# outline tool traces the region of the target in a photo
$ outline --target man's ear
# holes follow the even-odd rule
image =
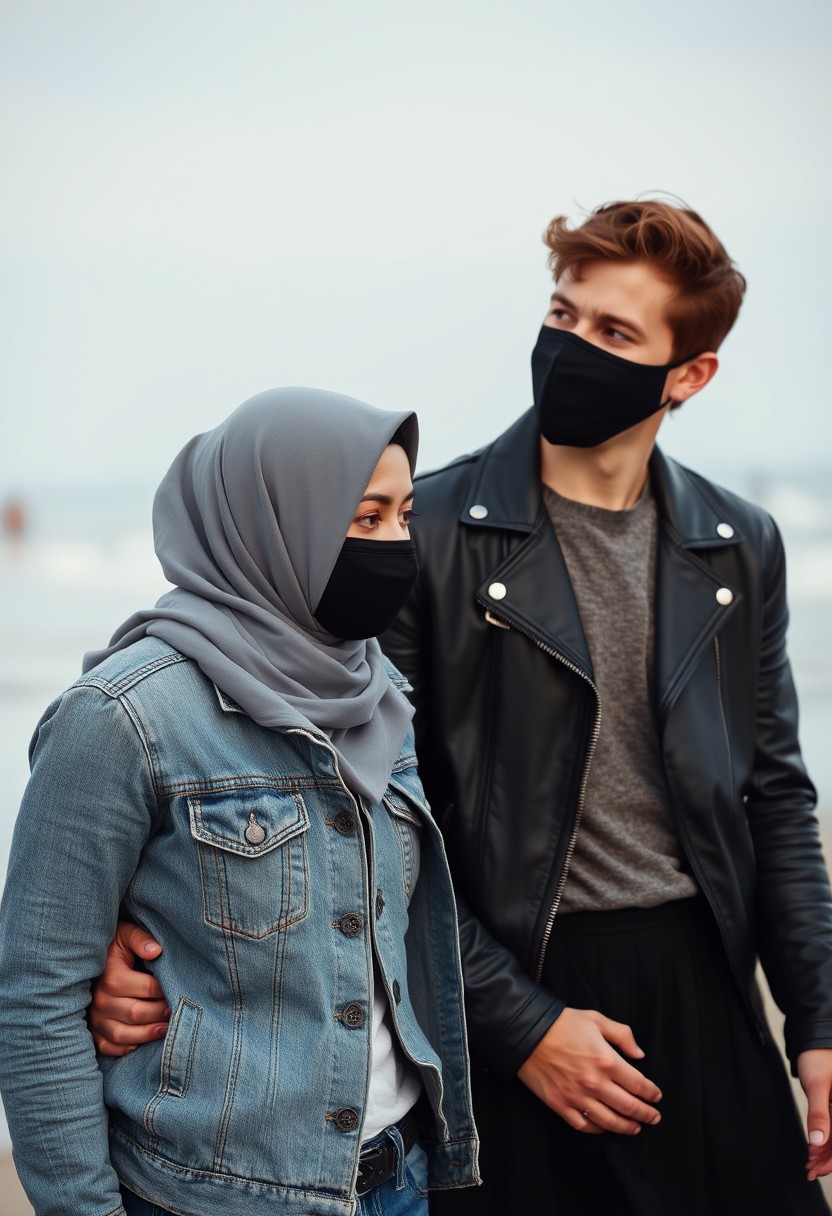
[[[672,370],[668,375],[665,387],[665,396],[671,398],[671,409],[677,408],[707,385],[716,373],[719,366],[718,356],[713,352],[705,352],[697,356],[677,369]]]

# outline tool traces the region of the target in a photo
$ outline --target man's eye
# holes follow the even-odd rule
[[[631,340],[630,336],[612,327],[607,330],[607,335],[614,340],[621,341],[630,342]]]

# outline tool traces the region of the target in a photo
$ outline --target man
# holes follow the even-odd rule
[[[768,515],[665,458],[654,444],[665,415],[705,387],[719,367],[716,352],[737,316],[745,285],[718,239],[695,213],[657,201],[599,207],[574,231],[559,217],[546,232],[557,287],[532,357],[535,407],[488,447],[418,480],[420,579],[409,603],[383,642],[413,684],[419,761],[426,790],[444,833],[459,898],[475,1107],[483,1144],[483,1188],[444,1197],[435,1206],[441,1213],[600,1213],[630,1216],[794,1215],[828,1211],[814,1179],[832,1170],[828,1112],[832,1085],[832,904],[813,811],[815,798],[797,747],[797,707],[784,645],[786,619],[783,547]],[[806,1145],[753,978],[758,954],[786,1019],[787,1051],[810,1100],[808,1182],[802,1177]],[[101,1013],[118,1011],[104,987],[99,996]]]

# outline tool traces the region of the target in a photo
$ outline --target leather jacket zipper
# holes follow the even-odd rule
[[[590,768],[600,733],[602,712],[600,695],[594,682],[583,670],[528,631],[495,613],[480,600],[481,604],[486,608],[485,617],[489,623],[504,629],[514,629],[533,642],[538,648],[584,680],[591,688],[595,696],[596,710],[590,741],[586,752],[575,816],[567,847],[559,880],[543,933],[534,978],[537,983],[541,982],[546,952],[559,908],[577,841],[584,809],[586,790]]]

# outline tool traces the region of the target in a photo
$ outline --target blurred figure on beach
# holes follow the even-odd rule
[[[26,511],[22,500],[14,496],[5,502],[2,509],[2,526],[4,534],[8,537],[16,539],[21,537],[26,529]]]
[[[13,553],[19,549],[28,527],[28,518],[26,509],[23,499],[15,496],[9,498],[4,502],[0,516],[2,523],[2,533],[6,543],[7,550]]]

